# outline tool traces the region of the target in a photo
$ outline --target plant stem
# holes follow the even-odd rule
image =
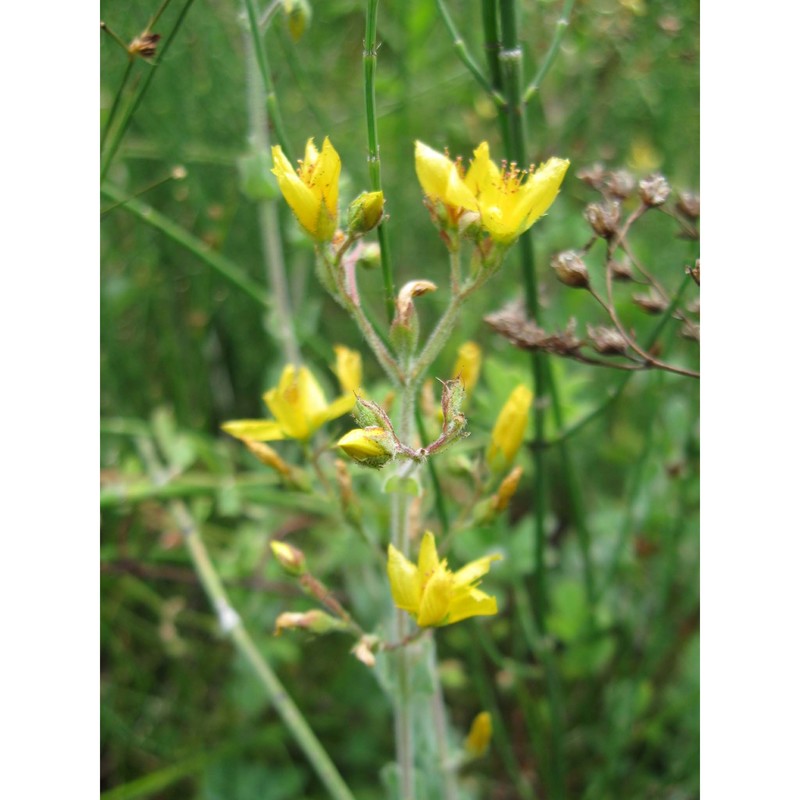
[[[123,77],[119,87],[116,93],[104,128],[101,137],[101,152],[105,145],[109,133],[111,129],[118,110],[123,93],[132,72],[134,63],[133,59],[129,57]],[[108,30],[106,27],[104,30]]]
[[[438,671],[435,635],[431,633],[429,644],[429,655],[428,666],[434,690],[431,706],[431,711],[438,752],[438,761],[443,780],[443,800],[458,800],[458,788],[454,766],[451,762],[449,754],[450,749],[448,743],[446,710],[443,691]]]
[[[110,143],[101,156],[101,183],[107,172],[130,122],[158,69],[176,36],[194,0],[186,0],[172,29],[159,49],[159,60],[146,74],[124,112],[123,117]]]
[[[377,63],[377,16],[378,0],[367,0],[366,17],[366,26],[363,57],[364,83],[367,127],[368,155],[368,167],[371,191],[382,191],[380,151],[378,136],[376,103],[375,78]],[[388,321],[392,320],[394,312],[394,298],[395,294],[387,225],[386,221],[378,227],[377,232],[380,247],[381,265],[384,288],[384,300]]]
[[[274,200],[265,199],[257,203],[258,222],[263,254],[272,295],[271,312],[275,317],[278,336],[282,345],[284,362],[299,365],[301,358],[293,322],[292,303],[289,293],[279,229],[277,204]],[[268,121],[266,111],[266,86],[261,85],[258,76],[257,50],[253,40],[261,40],[257,30],[255,35],[245,35],[245,48],[247,99],[250,144],[255,152],[267,152],[269,147]]]
[[[223,255],[213,250],[205,243],[188,232],[179,225],[147,204],[130,198],[118,189],[107,184],[101,187],[102,193],[119,204],[123,208],[163,233],[176,243],[182,246],[244,292],[264,308],[270,309],[270,303],[264,288],[242,271],[240,267]]]
[[[555,59],[562,40],[568,26],[574,3],[574,0],[565,0],[561,15],[556,24],[556,29],[549,48],[536,74],[525,90],[523,97],[523,102],[526,103],[530,101],[534,95],[538,92],[543,80]]]
[[[287,158],[291,161],[293,157],[286,135],[277,101],[277,97],[271,75],[266,50],[260,33],[253,0],[244,0],[249,24],[249,28],[255,53],[265,89],[265,100],[269,118],[274,128],[277,140]]]

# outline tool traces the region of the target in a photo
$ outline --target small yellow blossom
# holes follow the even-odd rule
[[[486,556],[470,563],[453,574],[448,568],[446,558],[440,561],[437,555],[434,536],[431,532],[425,532],[421,545],[417,565],[412,563],[391,544],[388,550],[388,573],[392,595],[396,606],[413,615],[420,627],[440,626],[454,623],[473,616],[497,614],[496,598],[478,590],[479,579],[489,571],[491,562],[501,559],[499,555]]]
[[[549,208],[556,197],[570,162],[559,158],[551,158],[534,170],[520,171],[514,163],[501,169],[489,158],[489,144],[483,141],[474,152],[474,158],[465,177],[465,183],[477,200],[482,226],[498,244],[510,244],[535,223]]]
[[[336,357],[336,363],[333,370],[337,377],[343,394],[358,392],[361,388],[363,373],[361,356],[359,352],[338,344],[333,347]]]
[[[466,394],[470,395],[478,380],[480,372],[482,357],[481,347],[476,343],[472,341],[467,341],[459,348],[455,365],[453,370],[452,377],[455,378],[460,377],[464,384]]]
[[[281,192],[302,226],[316,241],[326,242],[332,239],[338,225],[338,196],[341,159],[326,136],[321,151],[317,151],[312,138],[307,141],[304,160],[300,164],[299,169],[295,170],[279,145],[273,146],[272,153],[274,166],[272,172],[276,175]]]
[[[464,210],[478,212],[477,200],[464,181],[463,170],[460,162],[454,162],[447,156],[434,150],[418,140],[415,146],[415,164],[417,176],[425,195],[434,202],[441,201],[447,208],[454,222]]]
[[[465,740],[464,745],[465,750],[471,757],[476,758],[483,756],[488,749],[492,735],[492,722],[490,714],[484,710],[476,716],[473,721],[468,735]]]
[[[393,438],[390,433],[380,426],[370,426],[351,430],[336,443],[344,452],[354,460],[366,466],[381,468],[395,456],[397,449]]]
[[[352,393],[341,396],[329,404],[319,384],[307,368],[287,365],[284,369],[277,387],[271,389],[264,394],[264,400],[275,419],[271,420],[240,420],[227,422],[222,425],[223,430],[236,438],[263,442],[290,438],[306,441],[326,422],[343,415],[354,408],[356,397]]]
[[[533,397],[532,392],[523,385],[516,387],[501,410],[491,434],[491,440],[487,454],[487,460],[491,469],[496,472],[503,472],[510,466],[523,440],[527,426],[529,413]]]

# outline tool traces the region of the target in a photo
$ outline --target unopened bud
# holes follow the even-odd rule
[[[419,333],[419,323],[414,304],[414,298],[436,290],[436,284],[426,280],[415,280],[407,283],[401,288],[395,303],[396,311],[389,332],[389,337],[397,352],[402,356],[408,357],[415,351]]]
[[[663,205],[668,198],[671,192],[671,188],[662,174],[655,174],[639,181],[639,193],[640,197],[645,204],[652,207]]]
[[[279,615],[275,624],[274,635],[279,637],[284,630],[303,629],[315,634],[323,634],[346,629],[346,624],[320,610],[315,609],[305,612],[285,612]]]
[[[625,353],[627,346],[625,339],[618,330],[604,326],[599,326],[595,327],[587,325],[588,336],[591,344],[595,351],[604,355],[621,355]]]
[[[559,253],[553,256],[551,260],[551,266],[554,270],[559,280],[566,285],[575,288],[589,288],[589,276],[587,268],[582,258],[577,252],[571,250]]]
[[[307,0],[283,0],[284,10],[287,16],[287,24],[291,38],[295,42],[299,40],[309,25],[312,13],[311,8]]]
[[[356,658],[370,668],[374,667],[376,662],[374,651],[379,642],[378,638],[373,635],[366,635],[361,637],[355,646],[351,651]]]
[[[277,540],[272,540],[270,544],[273,554],[285,572],[294,577],[299,577],[307,572],[305,555],[302,551],[285,542]]]
[[[660,295],[652,290],[647,294],[633,294],[632,301],[643,310],[650,314],[656,315],[664,312],[668,306],[668,302]]]
[[[616,199],[624,200],[631,196],[636,188],[636,182],[632,174],[625,170],[618,170],[609,173],[606,179],[606,191],[609,196]]]
[[[161,36],[158,34],[148,32],[144,32],[133,39],[128,46],[128,52],[130,56],[138,56],[147,59],[153,58],[156,54],[157,50],[157,44],[160,40]]]
[[[587,206],[585,210],[584,215],[596,234],[601,237],[607,239],[611,238],[616,234],[620,218],[620,207],[618,202],[614,201],[599,203],[592,203]]]
[[[699,218],[700,214],[700,199],[699,195],[689,192],[680,192],[677,199],[676,207],[679,212],[691,220],[695,220]]]
[[[343,436],[336,444],[350,457],[364,466],[380,469],[394,457],[397,451],[397,445],[393,435],[382,427],[370,426],[371,427],[354,429]]]
[[[382,190],[368,193],[364,192],[351,203],[348,214],[348,232],[352,237],[367,233],[378,225],[383,217],[384,205],[384,198]]]
[[[484,710],[474,718],[469,733],[464,742],[464,748],[468,755],[473,758],[477,758],[482,756],[487,752],[492,736],[492,723],[490,714]]]
[[[467,396],[471,393],[477,383],[480,372],[482,357],[481,347],[476,343],[471,341],[467,341],[459,348],[456,362],[454,366],[453,373],[454,378],[460,377],[463,382]]]
[[[515,466],[507,476],[503,480],[492,498],[492,507],[494,511],[498,513],[504,511],[508,506],[512,497],[516,493],[523,471],[521,466]]]

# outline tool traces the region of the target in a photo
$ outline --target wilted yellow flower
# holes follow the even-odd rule
[[[486,752],[491,741],[492,733],[492,723],[490,714],[484,710],[476,716],[473,721],[468,735],[465,740],[464,745],[465,750],[471,757],[476,758],[483,756]]]
[[[278,144],[272,147],[273,165],[272,173],[276,175],[281,192],[303,228],[316,240],[322,242],[330,241],[336,230],[338,222],[338,186],[341,164],[339,156],[326,136],[321,152],[317,151],[312,138],[307,141],[304,160],[296,171]]]
[[[346,394],[349,393],[358,392],[361,387],[362,377],[362,359],[359,352],[338,344],[333,347],[336,357],[336,363],[333,370],[339,381],[342,392]]]
[[[501,559],[499,555],[486,556],[470,563],[453,574],[448,568],[446,558],[440,561],[437,555],[434,536],[431,532],[425,532],[421,545],[417,565],[412,563],[391,544],[388,550],[388,573],[392,595],[397,607],[413,615],[420,627],[440,626],[454,623],[473,616],[497,614],[496,598],[488,595],[477,588],[480,578],[489,571],[491,562]]]
[[[532,392],[523,385],[516,387],[501,410],[491,434],[491,440],[487,454],[487,460],[491,469],[497,472],[505,471],[511,464],[523,440],[528,422],[528,417],[533,397]]]
[[[489,157],[489,144],[483,141],[474,152],[475,157],[465,177],[465,184],[477,200],[482,226],[498,244],[510,244],[535,223],[549,208],[555,199],[570,162],[559,158],[551,158],[537,169],[528,171],[519,170],[515,164],[500,169]]]
[[[266,392],[263,397],[275,420],[240,420],[227,422],[222,425],[223,430],[235,437],[243,440],[268,441],[290,438],[306,442],[325,422],[343,415],[352,409],[356,401],[355,395],[351,393],[340,397],[329,404],[319,384],[307,368],[288,365],[283,370],[278,386]]]
[[[480,372],[482,357],[481,347],[476,343],[471,341],[467,341],[459,348],[456,362],[453,370],[452,377],[455,378],[460,377],[463,382],[467,396],[471,393],[477,383]]]
[[[463,168],[459,162],[454,162],[446,155],[434,150],[418,140],[415,146],[415,166],[418,179],[426,196],[433,201],[440,201],[445,204],[454,221],[465,210],[476,212],[478,208],[477,200],[464,181]]]

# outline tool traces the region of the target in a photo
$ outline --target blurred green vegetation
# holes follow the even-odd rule
[[[321,575],[340,593],[367,628],[379,622],[386,592],[369,567],[369,555],[308,496],[290,492],[218,428],[223,420],[263,416],[262,391],[276,383],[284,360],[266,310],[189,251],[105,197],[102,224],[101,450],[102,460],[102,788],[107,798],[317,798],[325,793],[249,672],[220,633],[163,501],[170,496],[185,497],[243,619],[359,799],[384,797],[376,775],[394,757],[389,702],[342,637],[271,636],[277,614],[310,606],[268,556],[268,539],[292,530]],[[699,796],[698,385],[689,378],[650,372],[633,376],[616,404],[570,439],[601,595],[596,608],[587,609],[577,537],[558,452],[548,452],[550,626],[563,694],[568,797],[693,798]],[[563,328],[573,315],[582,325],[601,321],[586,295],[559,285],[546,265],[552,252],[585,244],[591,233],[581,211],[594,196],[576,174],[597,160],[644,175],[658,168],[678,190],[699,188],[699,3],[694,0],[577,2],[559,56],[528,111],[532,162],[556,154],[573,162],[559,199],[535,230],[545,328]],[[153,186],[140,198],[231,261],[256,283],[266,285],[255,204],[242,193],[237,163],[249,150],[241,8],[208,0],[193,5],[163,60],[135,63],[129,88],[157,69],[107,174],[108,183],[129,195]],[[495,108],[461,65],[432,0],[380,4],[377,96],[382,164],[396,285],[414,277],[447,283],[446,254],[422,204],[413,164],[413,140],[466,156],[484,138],[502,158]],[[453,540],[455,564],[496,548],[507,555],[492,581],[502,615],[442,629],[437,635],[452,722],[465,734],[475,713],[488,707],[506,723],[488,756],[466,770],[475,797],[516,798],[504,753],[511,753],[542,798],[548,796],[550,714],[542,672],[527,652],[515,609],[528,601],[514,575],[532,570],[531,495],[524,482],[503,524],[469,531]],[[364,2],[312,2],[311,26],[293,43],[280,14],[264,39],[290,144],[299,156],[307,138],[331,136],[346,170],[341,206],[368,185],[362,73]],[[467,310],[433,374],[448,378],[458,345],[469,337],[481,342],[487,362],[468,416],[473,436],[462,445],[465,456],[483,447],[499,407],[517,382],[529,382],[529,357],[490,332],[480,319],[522,292],[514,256]],[[389,389],[346,316],[317,286],[312,253],[284,204],[280,208],[298,337],[306,360],[332,397],[336,393],[331,343],[340,342],[365,353],[365,385],[377,400]],[[656,214],[642,221],[633,237],[636,253],[672,291],[698,255],[697,243],[677,239],[674,221]],[[602,403],[619,383],[621,373],[557,361],[566,428]],[[547,51],[562,4],[524,1],[521,30],[528,76]],[[128,63],[124,51],[106,35],[101,40],[101,125],[105,123]],[[102,19],[127,42],[144,28],[157,2],[101,3]],[[482,63],[480,3],[453,0],[448,6],[469,47]],[[353,473],[372,530],[379,533],[386,513],[375,474]],[[456,459],[441,466],[453,518],[467,490]],[[142,441],[154,441],[174,480],[158,487],[148,475]],[[673,362],[696,364],[696,344],[682,340],[670,324],[662,340]],[[379,270],[362,276],[362,297],[382,322],[381,280]],[[644,341],[651,326],[620,289],[620,311]],[[425,327],[447,298],[433,295],[418,304]],[[183,3],[172,0],[154,30],[169,31]],[[177,164],[186,167],[186,179],[164,181]],[[281,454],[297,461],[300,449],[286,443]],[[330,427],[331,436],[348,428],[341,419]],[[435,526],[435,512],[427,500],[425,516]]]

